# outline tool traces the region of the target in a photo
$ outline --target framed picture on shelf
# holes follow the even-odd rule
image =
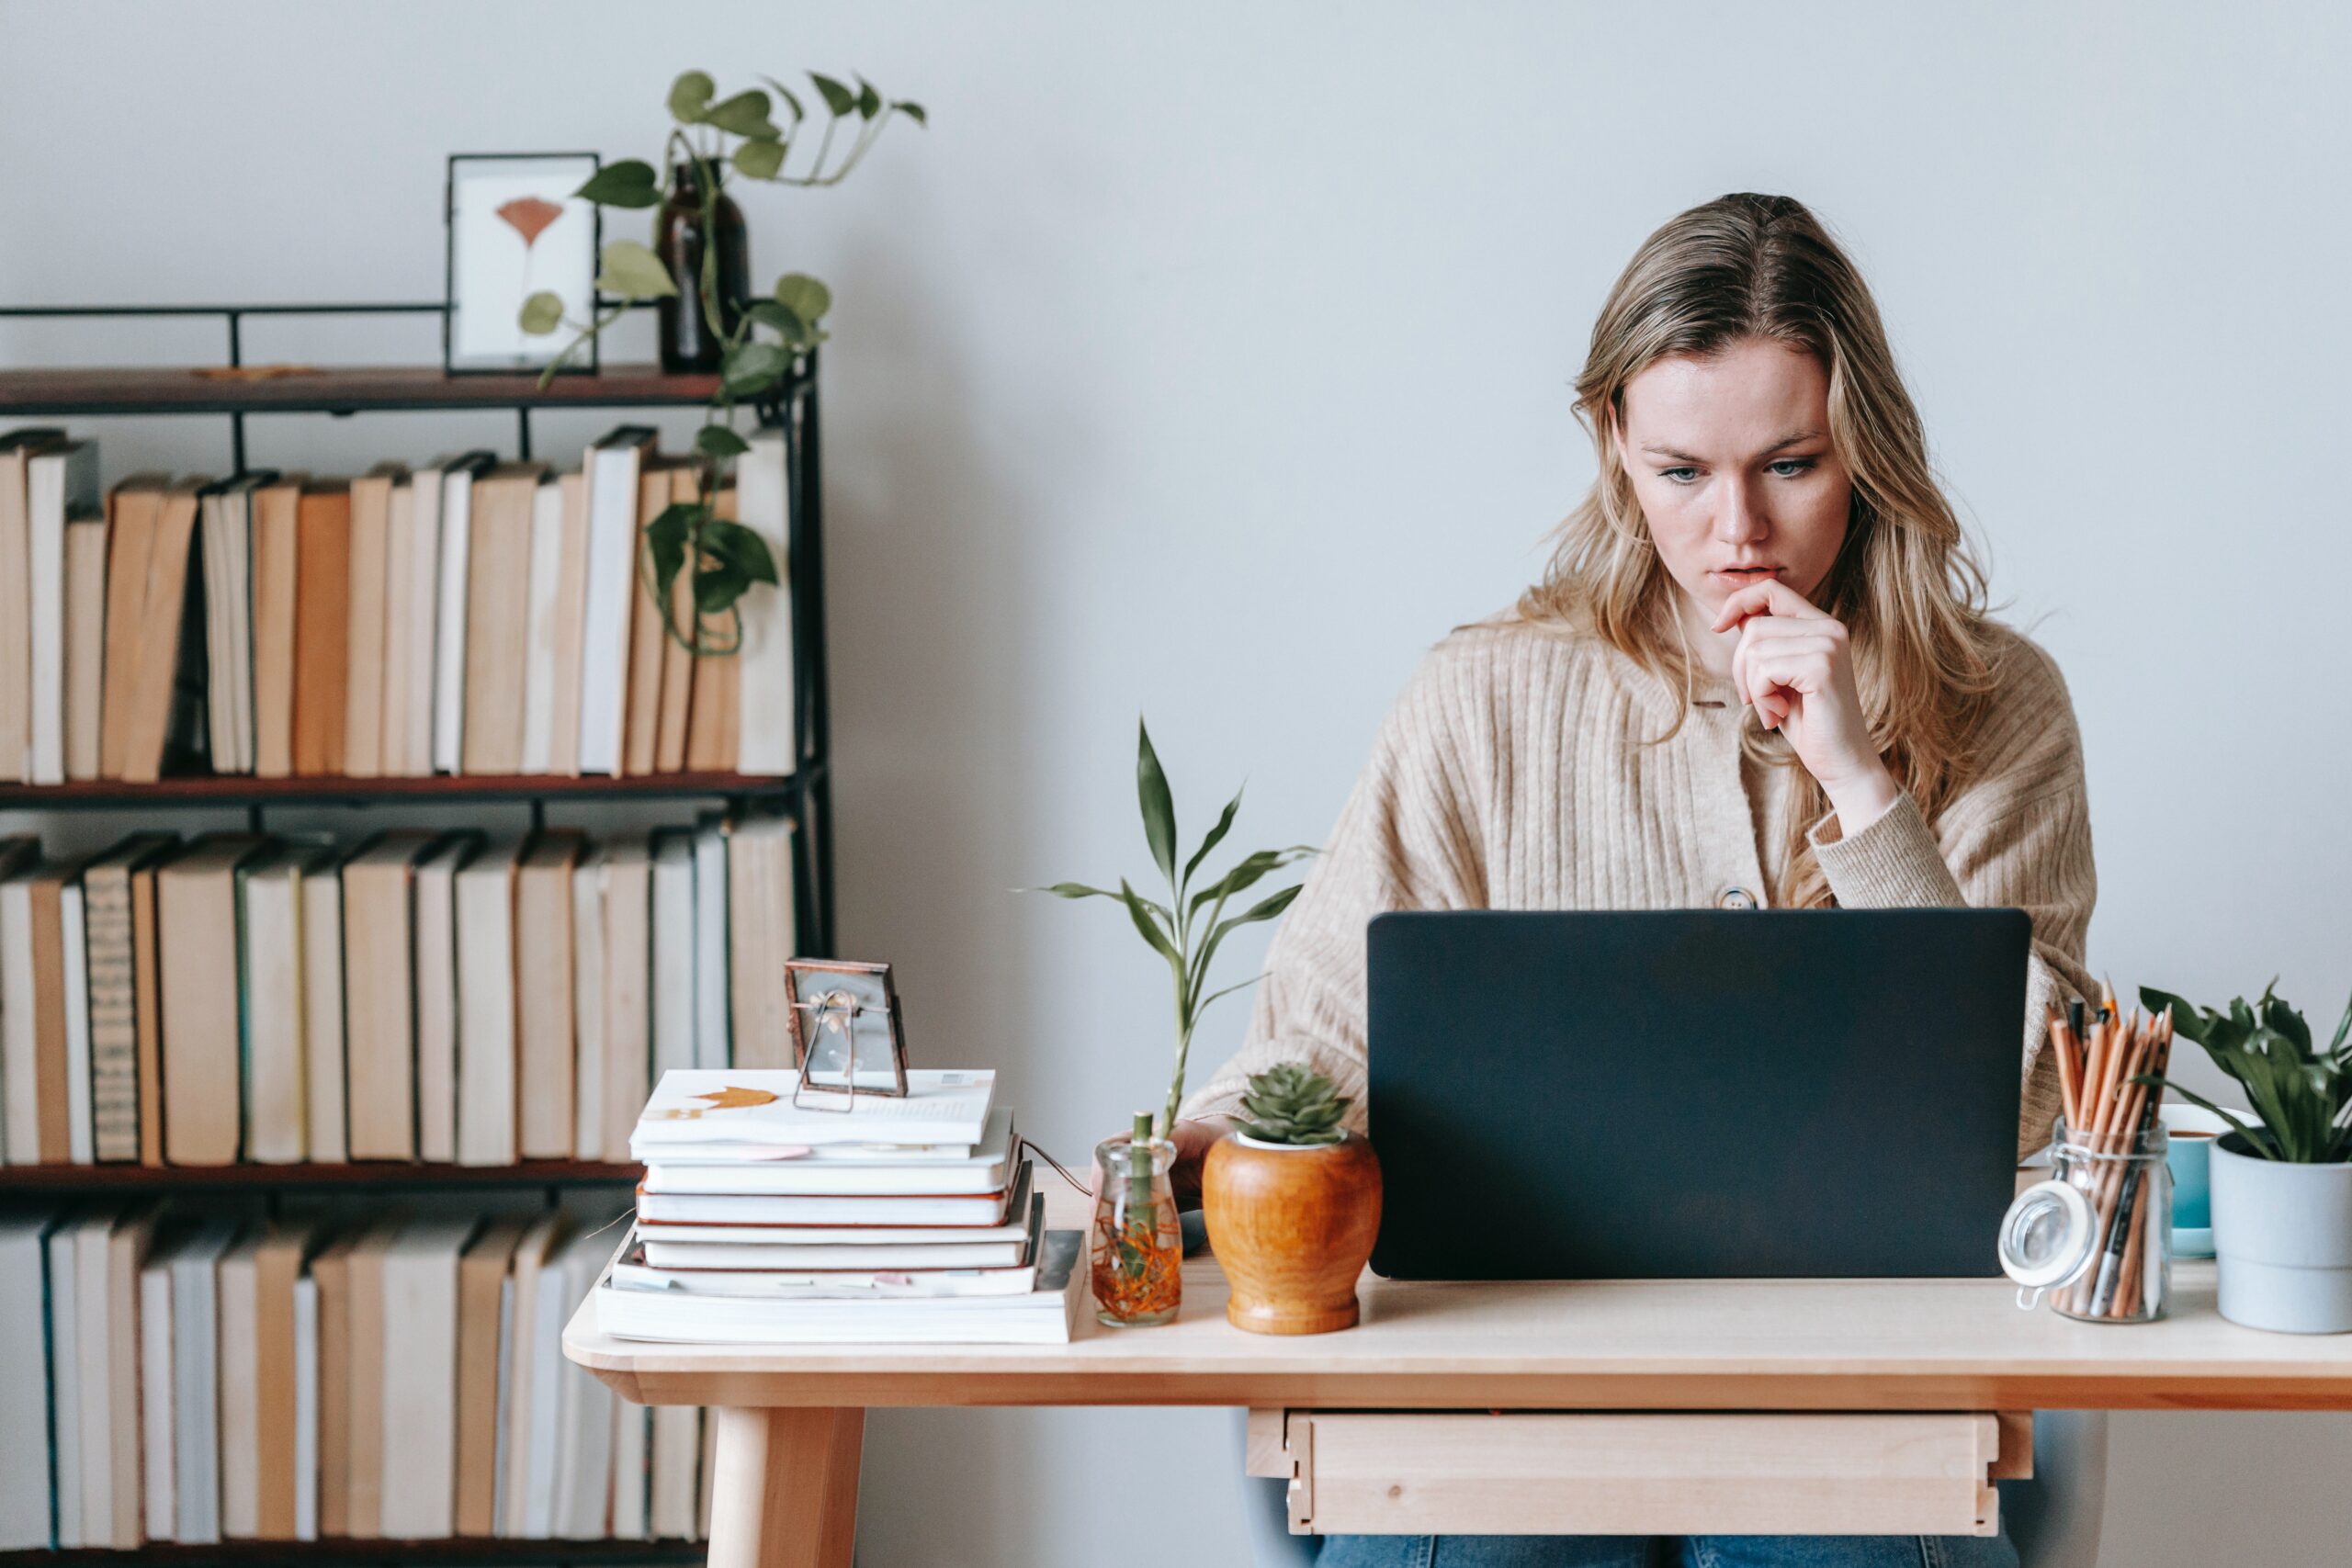
[[[449,157],[447,188],[447,284],[444,332],[445,369],[450,373],[538,371],[554,359],[574,334],[565,330],[537,336],[524,333],[519,321],[523,302],[535,292],[550,291],[561,299],[566,320],[585,322],[593,314],[600,242],[600,218],[594,203],[571,195],[600,170],[598,154],[583,153],[454,154]],[[594,373],[597,368],[594,339],[565,364],[564,372]]]

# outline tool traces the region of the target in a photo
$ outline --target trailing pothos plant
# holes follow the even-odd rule
[[[2301,1013],[2275,995],[2275,981],[2254,1004],[2233,998],[2226,1013],[2197,1007],[2179,997],[2150,987],[2141,989],[2143,1002],[2153,1013],[2170,1007],[2176,1032],[2200,1044],[2215,1065],[2243,1086],[2261,1123],[2251,1125],[2235,1114],[2171,1080],[2146,1074],[2140,1081],[2166,1084],[2175,1093],[2223,1117],[2258,1156],[2290,1163],[2331,1164],[2352,1160],[2352,1002],[2348,1006],[2325,1050],[2315,1049],[2312,1030]]]
[[[718,245],[705,243],[695,294],[710,334],[722,345],[718,384],[695,441],[697,499],[672,504],[644,526],[639,574],[670,637],[696,654],[724,655],[741,647],[741,597],[756,583],[779,584],[778,567],[756,531],[715,514],[715,500],[729,465],[750,446],[732,426],[738,404],[756,404],[775,395],[803,355],[828,336],[820,324],[831,302],[824,283],[799,272],[782,275],[769,297],[751,301],[729,326],[718,294]],[[773,78],[759,78],[775,95],[755,86],[720,99],[710,74],[688,70],[670,86],[663,163],[693,169],[703,234],[715,235],[720,190],[730,175],[774,185],[810,188],[838,184],[851,173],[896,114],[927,126],[926,111],[914,101],[887,99],[860,75],[855,87],[810,71],[815,107]],[[583,322],[570,320],[554,291],[535,292],[522,305],[519,325],[529,335],[547,335],[569,327],[575,335],[541,374],[542,388],[570,358],[635,304],[679,295],[679,282],[649,244],[617,239],[604,245],[594,289],[612,303]],[[658,209],[664,197],[655,166],[631,158],[605,166],[573,194],[605,208]],[[676,613],[674,583],[690,566],[693,612],[683,626]],[[792,156],[814,136],[814,154],[795,173]]]
[[[1220,876],[1194,887],[1193,879],[1232,826],[1242,796],[1238,791],[1180,870],[1177,864],[1179,837],[1171,791],[1146,728],[1139,717],[1136,773],[1139,803],[1148,846],[1170,892],[1167,903],[1144,897],[1122,877],[1117,893],[1069,881],[1040,889],[1066,898],[1107,897],[1123,902],[1137,932],[1169,965],[1173,984],[1176,1042],[1173,1074],[1157,1131],[1164,1138],[1175,1122],[1184,1089],[1189,1046],[1201,1017],[1215,1000],[1254,983],[1257,976],[1204,995],[1211,963],[1226,936],[1239,926],[1277,919],[1301,892],[1303,883],[1278,891],[1229,918],[1224,914],[1229,901],[1273,872],[1317,851],[1314,846],[1297,845],[1246,854]]]

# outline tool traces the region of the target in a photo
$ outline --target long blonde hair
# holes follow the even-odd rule
[[[1928,466],[1922,422],[1899,377],[1873,299],[1851,262],[1804,204],[1786,197],[1736,192],[1682,212],[1642,244],[1604,302],[1577,387],[1576,416],[1595,443],[1600,472],[1587,498],[1561,523],[1546,573],[1501,620],[1594,634],[1665,678],[1681,697],[1671,736],[1689,714],[1690,661],[1667,574],[1611,436],[1624,417],[1624,388],[1642,369],[1668,355],[1708,357],[1750,337],[1810,351],[1827,372],[1829,439],[1853,483],[1847,538],[1815,599],[1846,626],[1871,734],[1898,783],[1933,820],[1965,781],[1969,740],[1994,682],[1984,577]],[[1785,907],[1828,904],[1832,898],[1804,830],[1829,808],[1817,782],[1799,768],[1797,804],[1779,897]],[[1742,734],[1743,750],[1779,766],[1795,765],[1786,743],[1762,730],[1749,712]]]

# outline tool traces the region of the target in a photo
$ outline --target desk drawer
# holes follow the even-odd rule
[[[1995,1476],[2030,1473],[2030,1421],[1975,1413],[1719,1413],[1484,1414],[1286,1411],[1252,1412],[1249,1472],[1287,1478],[1293,1533],[1687,1534],[1994,1534],[1998,1525]]]

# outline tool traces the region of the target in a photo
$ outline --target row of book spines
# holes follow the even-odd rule
[[[0,840],[0,1132],[11,1165],[128,1163],[192,1167],[387,1160],[503,1167],[527,1160],[626,1161],[628,1136],[654,1075],[670,1066],[770,1065],[786,1037],[781,967],[795,948],[796,830],[786,818],[709,817],[698,826],[597,845],[565,829],[525,840],[392,829],[345,853],[320,844],[217,834],[184,845],[168,834],[136,834],[91,861],[36,863],[37,840]]]
[[[690,570],[680,574],[665,617],[641,569],[641,528],[672,504],[703,499],[692,460],[659,455],[650,430],[624,426],[589,449],[594,478],[618,498],[592,499],[591,477],[468,454],[417,471],[390,463],[350,481],[253,472],[229,481],[133,475],[96,502],[96,444],[35,431],[0,439],[0,599],[23,602],[26,615],[0,615],[0,782],[148,781],[203,762],[219,773],[281,777],[645,775],[684,771],[788,774],[797,763],[784,436],[762,434],[741,462],[750,526],[765,543],[781,581],[756,587],[725,617],[695,615]],[[55,506],[33,502],[28,459],[58,469]],[[733,486],[710,497],[718,516],[738,515]]]
[[[611,1250],[597,1219],[550,1212],[489,1221],[374,1217],[259,1224],[148,1205],[67,1210],[0,1224],[15,1280],[3,1348],[16,1396],[1,1413],[0,1546],[133,1547],[153,1540],[205,1545],[228,1540],[693,1539],[708,1529],[707,1437],[692,1409],[663,1416],[621,1403],[560,1354],[560,1334]],[[28,1499],[42,1469],[47,1498]]]

